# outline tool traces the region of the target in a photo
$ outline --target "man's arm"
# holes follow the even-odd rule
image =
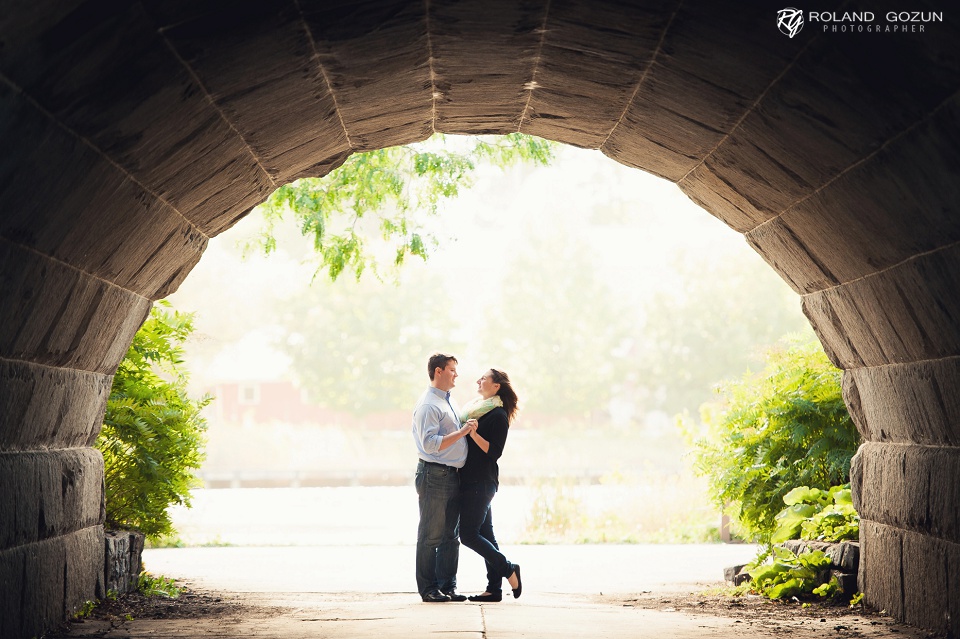
[[[452,445],[457,441],[471,433],[473,429],[469,425],[465,425],[456,431],[447,435],[443,436],[439,451],[440,450],[444,450]]]
[[[414,417],[423,450],[429,454],[435,454],[446,449],[471,432],[472,428],[466,425],[455,431],[446,435],[440,435],[440,420],[443,412],[438,408],[424,403],[416,412]]]

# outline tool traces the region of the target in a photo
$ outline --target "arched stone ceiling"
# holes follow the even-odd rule
[[[600,151],[618,161],[672,180],[697,203],[738,231],[796,291],[833,361],[845,370],[845,398],[867,442],[855,466],[864,526],[865,583],[870,601],[913,623],[960,632],[960,583],[960,526],[955,505],[960,493],[960,245],[959,27],[954,15],[898,33],[825,32],[812,22],[792,39],[776,29],[776,7],[767,3],[670,2],[476,1],[125,1],[40,0],[6,5],[0,16],[0,417],[0,636],[32,636],[90,592],[97,568],[100,461],[88,448],[99,427],[113,372],[152,301],[172,293],[200,258],[208,239],[226,230],[277,186],[302,176],[325,174],[356,152],[422,140],[434,133],[528,133]],[[46,578],[59,585],[37,609],[6,609],[22,592],[42,593]],[[60,493],[40,487],[65,473],[81,478]],[[871,9],[883,24],[886,11],[906,8],[883,1]]]

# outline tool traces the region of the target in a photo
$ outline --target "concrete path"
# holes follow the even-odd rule
[[[381,546],[352,546],[183,548],[179,549],[149,549],[144,552],[144,567],[148,572],[186,580],[203,588],[230,592],[377,593],[416,593],[414,574],[414,547],[405,545]],[[580,545],[504,546],[504,555],[523,568],[524,586],[526,593],[610,594],[674,588],[695,583],[721,585],[724,566],[746,563],[756,556],[756,547],[752,545]],[[465,592],[482,592],[485,585],[485,571],[482,559],[472,551],[462,547],[458,577],[459,588]]]
[[[371,547],[255,548],[244,547],[147,550],[144,555],[147,571],[179,579],[195,589],[217,592],[226,612],[189,619],[146,619],[95,621],[74,625],[68,636],[107,639],[205,637],[254,637],[262,639],[394,639],[418,637],[461,639],[647,638],[694,639],[728,637],[812,639],[827,636],[856,638],[894,636],[904,639],[918,639],[926,635],[906,627],[859,618],[837,625],[809,616],[774,620],[698,614],[695,609],[663,606],[663,599],[720,585],[723,566],[751,560],[754,548],[747,546],[520,546],[506,548],[506,555],[523,566],[524,590],[522,597],[493,604],[454,603],[422,604],[412,585],[413,548],[408,546]],[[484,585],[481,559],[466,550],[461,557],[460,583],[462,593],[476,592]],[[650,609],[628,593],[661,592],[659,609]]]

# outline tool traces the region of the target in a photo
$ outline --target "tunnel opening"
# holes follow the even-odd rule
[[[503,469],[506,482],[547,500],[569,497],[577,485],[621,484],[624,490],[644,475],[660,501],[636,532],[623,521],[618,532],[595,523],[591,532],[549,530],[547,538],[522,538],[526,542],[595,540],[671,541],[715,539],[719,522],[681,457],[685,449],[673,416],[685,410],[695,422],[699,404],[716,400],[711,385],[761,367],[762,352],[784,335],[808,327],[795,296],[735,234],[705,215],[671,185],[585,150],[561,149],[560,167],[517,167],[502,175],[492,168],[474,188],[446,205],[440,220],[444,240],[430,259],[403,267],[400,286],[366,277],[358,285],[348,273],[332,284],[312,277],[313,263],[301,263],[314,250],[290,224],[284,230],[290,251],[274,258],[241,261],[233,238],[255,238],[257,221],[250,219],[213,241],[206,257],[171,300],[178,309],[199,311],[193,388],[221,396],[208,408],[213,452],[202,473],[209,488],[263,487],[406,486],[411,482],[409,408],[426,383],[421,360],[437,348],[457,353],[466,382],[453,391],[460,406],[474,396],[473,369],[493,362],[509,371],[526,394],[514,462]],[[684,520],[684,509],[700,512],[696,532],[662,531],[663,522]],[[377,535],[409,541],[410,528],[385,530],[377,522],[359,535],[373,543]],[[190,543],[231,542],[229,535],[205,530]],[[530,497],[511,519],[518,533],[531,508]],[[274,516],[264,516],[255,537],[267,543]],[[593,455],[575,434],[585,433],[605,451]],[[204,516],[183,512],[188,527],[203,522]],[[611,461],[618,451],[636,450],[636,458]],[[300,542],[309,543],[310,531],[301,529]],[[680,485],[691,494],[674,494]]]
[[[0,347],[0,427],[2,635],[36,635],[95,591],[102,536],[100,506],[101,463],[88,447],[99,426],[113,371],[153,301],[176,289],[200,258],[208,239],[229,227],[273,188],[300,175],[323,174],[353,152],[422,140],[432,133],[526,133],[589,148],[677,183],[693,200],[737,230],[802,297],[803,308],[836,366],[844,369],[845,398],[866,443],[861,452],[864,563],[860,578],[869,603],[913,624],[957,632],[960,525],[954,508],[960,471],[959,408],[951,391],[960,385],[957,277],[958,66],[952,47],[959,31],[951,16],[919,33],[835,33],[807,28],[790,37],[777,29],[776,12],[751,6],[734,13],[712,3],[670,3],[640,8],[612,4],[532,3],[528,5],[376,2],[357,7],[298,2],[279,7],[244,4],[190,7],[149,2],[107,7],[95,2],[13,7],[0,27],[5,46],[0,61],[1,134],[7,152],[0,182],[0,261],[3,265]],[[75,489],[64,494],[43,487],[68,467],[75,470]]]

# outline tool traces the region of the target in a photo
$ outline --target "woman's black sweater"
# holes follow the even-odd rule
[[[502,454],[509,428],[509,422],[505,408],[497,407],[479,418],[477,432],[479,436],[489,442],[489,451],[485,452],[473,441],[472,437],[467,437],[468,452],[465,464],[460,471],[460,484],[467,484],[481,482],[492,482],[499,485],[499,473],[497,461]]]

